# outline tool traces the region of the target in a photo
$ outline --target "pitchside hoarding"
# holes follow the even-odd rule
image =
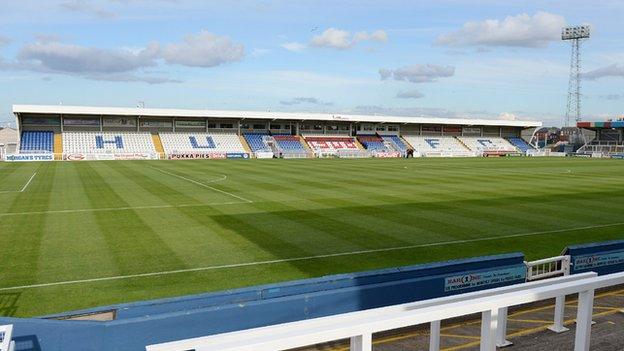
[[[46,161],[54,161],[54,154],[9,154],[4,156],[4,160],[7,162],[25,162]]]

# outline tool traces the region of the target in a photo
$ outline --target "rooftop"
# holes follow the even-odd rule
[[[389,116],[385,115],[362,115],[322,113],[288,112],[217,110],[167,109],[157,108],[143,108],[137,107],[131,108],[83,106],[47,105],[13,105],[13,114],[51,114],[74,115],[89,115],[157,117],[216,118],[285,120],[302,121],[306,120],[323,121],[337,121],[402,124],[406,123],[427,124],[458,125],[497,126],[519,127],[528,128],[542,126],[542,122],[536,121],[508,120],[484,119],[457,118]]]

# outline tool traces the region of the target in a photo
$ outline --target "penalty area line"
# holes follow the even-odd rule
[[[0,193],[11,193],[24,192],[30,184],[33,179],[37,174],[37,172],[34,172],[25,184],[20,190],[14,190],[0,191]]]
[[[624,225],[624,222],[620,222],[600,225],[587,226],[553,230],[513,234],[500,236],[448,241],[384,248],[335,253],[311,256],[298,257],[251,262],[220,265],[155,272],[142,273],[136,274],[84,279],[16,286],[0,288],[0,291],[5,291],[67,285],[87,283],[128,279],[168,275],[184,273],[226,269],[265,265],[312,260],[327,258],[393,251],[406,250],[410,249],[451,245],[487,241],[492,241],[513,238],[525,237],[574,231],[620,226]]]
[[[200,186],[225,194],[238,199],[247,203],[253,203],[253,201],[231,193],[214,187],[208,185],[202,182],[173,173],[166,171],[156,167],[149,167],[164,174],[165,174],[179,178]],[[208,181],[210,183],[227,179],[226,175],[225,178]]]

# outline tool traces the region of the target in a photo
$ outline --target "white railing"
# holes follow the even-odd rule
[[[563,255],[524,263],[527,265],[527,281],[532,281],[570,274],[570,255]]]
[[[0,351],[14,351],[15,346],[15,342],[11,340],[12,336],[13,325],[3,325],[1,326],[0,327]]]
[[[147,346],[146,351],[179,351],[192,349],[196,351],[276,351],[308,346],[343,339],[350,339],[352,351],[372,351],[372,334],[431,322],[430,350],[439,350],[440,320],[448,319],[478,313],[482,313],[481,336],[481,351],[495,351],[497,345],[504,341],[507,307],[530,303],[572,294],[579,293],[575,341],[575,351],[588,351],[589,347],[594,293],[595,289],[624,284],[624,272],[598,277],[594,272],[514,285],[506,287],[459,295],[320,318],[190,339]]]
[[[527,281],[535,281],[560,276],[568,276],[570,273],[570,264],[571,260],[569,255],[563,255],[529,262],[525,262],[527,269]],[[565,300],[565,295],[561,295],[556,297],[555,303],[554,322],[548,329],[557,333],[568,331],[569,329],[564,326]]]

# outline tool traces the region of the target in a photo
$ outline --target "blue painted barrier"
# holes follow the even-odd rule
[[[30,340],[21,347],[19,342],[16,350],[74,351],[83,350],[144,350],[145,345],[325,316],[421,300],[520,283],[525,281],[524,255],[520,253],[475,258],[331,276],[183,297],[116,305],[67,313],[63,316],[116,310],[116,320],[106,322],[88,321],[67,321],[33,318],[29,319],[9,318],[0,318],[0,324],[13,324],[15,337]]]
[[[564,251],[563,255],[570,255],[571,259],[571,274],[583,273],[592,271],[602,275],[624,271],[624,240],[612,241],[588,244],[576,245],[567,247]]]

